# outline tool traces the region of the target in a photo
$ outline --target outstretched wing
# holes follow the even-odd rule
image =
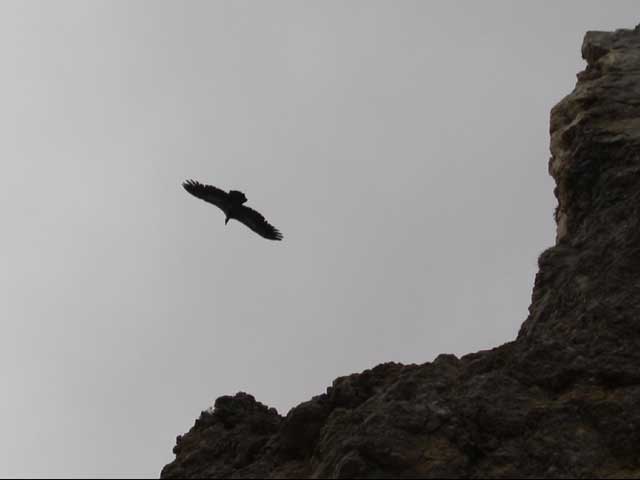
[[[258,212],[246,206],[241,206],[238,210],[234,210],[234,217],[249,228],[263,237],[272,240],[282,240],[283,237],[280,231],[267,222],[263,216]]]
[[[220,208],[226,213],[231,205],[231,202],[228,194],[224,191],[213,186],[205,185],[193,180],[188,180],[182,184],[186,191],[194,196],[214,205]]]

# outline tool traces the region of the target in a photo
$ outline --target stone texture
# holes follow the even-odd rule
[[[557,185],[557,243],[541,255],[528,316],[514,341],[493,349],[463,356],[443,355],[424,365],[383,364],[359,374],[338,378],[326,392],[296,407],[284,418],[244,393],[218,399],[212,412],[203,412],[193,428],[176,442],[176,459],[162,470],[162,478],[277,477],[351,478],[364,477],[478,477],[509,478],[640,477],[640,205],[640,26],[633,30],[587,33],[581,50],[588,67],[578,74],[576,89],[553,108],[551,116],[551,154],[549,170]]]

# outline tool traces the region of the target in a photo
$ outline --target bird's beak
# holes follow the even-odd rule
[[[227,216],[225,219],[225,225],[227,225],[227,224],[229,220],[229,219]]]

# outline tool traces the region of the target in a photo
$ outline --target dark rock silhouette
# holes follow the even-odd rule
[[[226,192],[216,187],[209,185],[205,185],[193,180],[189,180],[183,183],[185,190],[194,196],[214,205],[221,209],[225,215],[225,226],[230,219],[235,219],[242,223],[263,237],[272,240],[282,240],[282,234],[274,227],[266,221],[262,214],[250,208],[243,205],[247,200],[246,196],[242,192],[233,190]]]
[[[383,364],[359,374],[338,378],[326,392],[294,408],[283,418],[244,393],[218,399],[212,412],[203,412],[193,428],[176,442],[176,459],[162,470],[162,477],[335,477],[480,477],[509,478],[640,477],[640,199],[640,26],[633,30],[586,33],[582,53],[588,65],[578,76],[577,88],[552,109],[550,172],[557,184],[557,243],[541,255],[529,312],[516,340],[496,348],[464,356],[442,355],[424,365]]]

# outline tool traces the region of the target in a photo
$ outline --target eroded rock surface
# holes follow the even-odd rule
[[[552,109],[550,172],[557,184],[557,244],[541,254],[529,314],[516,340],[496,348],[464,356],[440,355],[435,361],[421,365],[383,364],[359,374],[338,378],[326,392],[296,407],[284,418],[244,393],[218,399],[212,412],[203,412],[193,428],[176,442],[176,460],[162,469],[162,478],[277,477],[351,478],[364,477],[567,477],[640,477],[640,225],[640,27],[633,30],[587,33],[581,51],[588,65],[578,76],[577,88]]]

